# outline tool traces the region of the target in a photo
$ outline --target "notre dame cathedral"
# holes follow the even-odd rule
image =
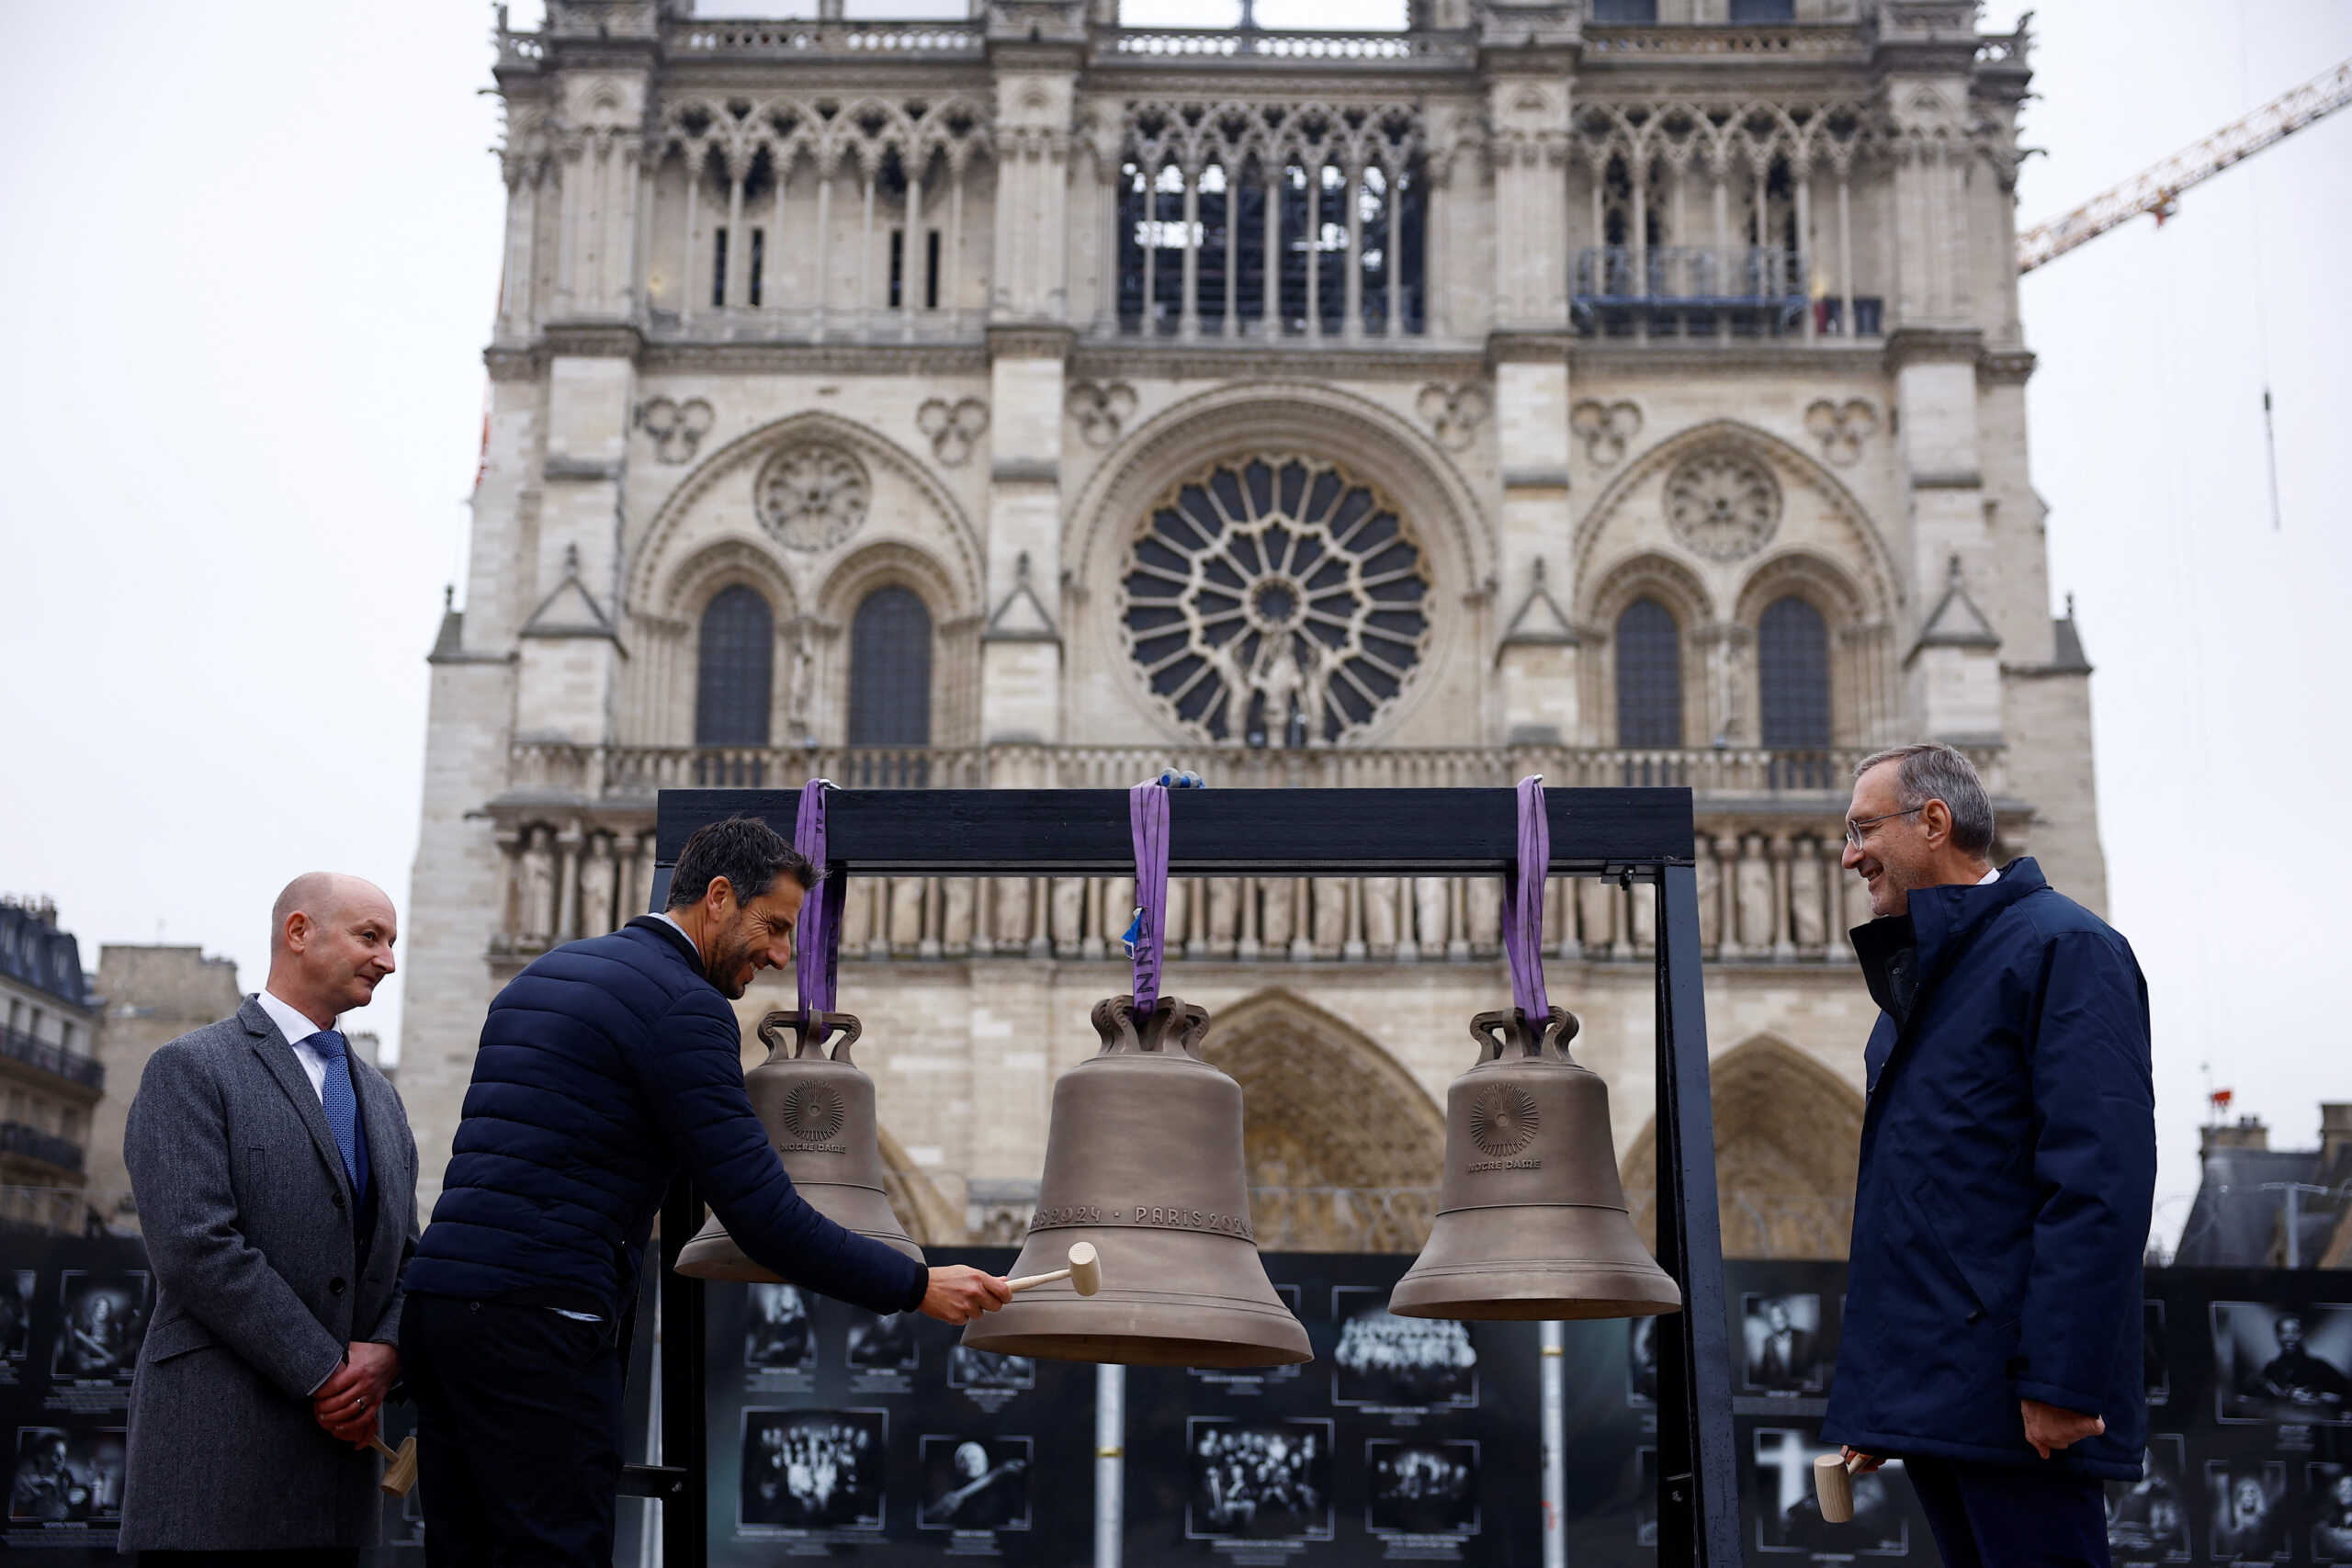
[[[2050,608],[2041,507],[2030,480],[2012,202],[2029,38],[1980,34],[1974,0],[1413,0],[1405,31],[1126,28],[1114,0],[982,0],[960,21],[729,21],[680,0],[549,0],[544,30],[497,36],[508,214],[467,582],[436,642],[400,1078],[435,1190],[489,999],[534,954],[646,908],[662,786],[1124,786],[1180,764],[1222,787],[1664,784],[1695,790],[1726,1249],[1735,1255],[1842,1256],[1871,1006],[1844,942],[1865,905],[1838,863],[1850,763],[1866,750],[1928,735],[1968,749],[1996,793],[2003,843],[2095,909],[2104,905],[2083,646]],[[1467,1020],[1508,996],[1492,882],[1374,877],[1180,881],[1168,985],[1216,1015],[1206,1052],[1245,1086],[1255,1219],[1267,1247],[1413,1247],[1432,1212],[1446,1082],[1473,1060]],[[918,1240],[1009,1239],[1034,1200],[1054,1075],[1096,1048],[1089,1006],[1126,985],[1117,949],[1132,894],[1114,879],[898,878],[853,885],[841,998],[864,1018],[896,1203]],[[1638,1207],[1652,1141],[1652,897],[1591,879],[1553,889],[1552,992],[1584,1019],[1577,1053],[1615,1089],[1619,1152]],[[739,1004],[747,1021],[793,998],[775,976]]]

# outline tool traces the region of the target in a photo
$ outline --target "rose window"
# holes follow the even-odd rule
[[[1156,506],[1133,547],[1123,581],[1122,617],[1129,649],[1154,695],[1174,718],[1207,739],[1281,746],[1335,740],[1371,723],[1404,688],[1424,658],[1430,635],[1428,568],[1421,548],[1397,513],[1375,490],[1327,463],[1301,457],[1267,457],[1225,463],[1177,486]]]
[[[783,446],[765,462],[754,483],[754,504],[761,520],[786,547],[808,551],[820,551],[841,542],[856,530],[867,513],[871,487],[864,466],[853,454],[840,447],[818,443]]]
[[[1761,548],[1776,530],[1781,508],[1779,488],[1768,468],[1742,454],[1718,452],[1693,457],[1675,468],[1665,483],[1665,503],[1668,521],[1677,537],[1699,554],[1716,560],[1738,559]]]

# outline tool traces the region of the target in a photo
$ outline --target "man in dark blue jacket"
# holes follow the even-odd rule
[[[739,1025],[730,1006],[761,969],[788,963],[798,910],[816,873],[790,844],[757,818],[738,818],[699,829],[682,849],[664,915],[639,917],[616,933],[560,946],[532,963],[503,990],[489,1010],[441,1198],[407,1272],[401,1352],[419,1410],[420,1486],[430,1567],[515,1562],[607,1566],[612,1562],[624,1370],[619,1330],[662,1195],[683,1166],[745,1253],[800,1284],[882,1314],[917,1310],[959,1325],[1010,1300],[1004,1280],[967,1267],[931,1269],[833,1224],[798,1197],[744,1090]]]
[[[1951,747],[1920,744],[1871,756],[1857,769],[1843,863],[1866,880],[1875,919],[1852,934],[1871,993],[1883,1010],[1865,1052],[1868,1084],[1842,1342],[1823,1433],[1868,1467],[1901,1457],[1950,1567],[2109,1562],[2101,1481],[2139,1477],[2146,1427],[2142,1351],[2142,1259],[2150,1223],[2154,1169],[2149,1020],[2144,982],[2127,942],[2098,918],[2051,889],[2030,858],[1992,870],[1993,807],[1971,763]]]

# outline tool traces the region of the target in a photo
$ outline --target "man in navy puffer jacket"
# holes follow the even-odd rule
[[[503,988],[489,1011],[440,1199],[407,1271],[401,1351],[419,1411],[420,1483],[430,1566],[518,1562],[606,1566],[612,1562],[623,1373],[618,1331],[663,1194],[683,1166],[745,1253],[802,1285],[883,1314],[917,1310],[957,1325],[1009,1301],[1004,1280],[964,1266],[930,1269],[820,1215],[797,1195],[744,1090],[738,1021],[729,1006],[762,968],[787,964],[799,908],[816,873],[787,841],[757,818],[739,818],[701,828],[681,851],[666,912],[543,954]]]
[[[2146,1428],[2142,1340],[2142,1272],[2155,1171],[2146,987],[2128,943],[2096,916],[2051,889],[2030,858],[1992,870],[1993,807],[1971,763],[1951,747],[1923,744],[1868,758],[1857,771],[1843,863],[1867,882],[1875,919],[1852,934],[1880,1017],[1864,1054],[1868,1086],[1842,1340],[1823,1433],[1869,1466],[1901,1456],[1949,1566],[2109,1563],[2102,1481],[2138,1478]]]

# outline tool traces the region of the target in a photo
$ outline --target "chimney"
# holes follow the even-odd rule
[[[2207,1156],[2219,1150],[2227,1149],[2267,1150],[2267,1127],[2257,1116],[2242,1116],[2234,1125],[2213,1125],[2200,1129],[2200,1157]]]
[[[2352,1148],[2352,1102],[2324,1102],[2321,1106],[2321,1170],[2324,1178],[2336,1168],[2340,1158],[2347,1148]]]

